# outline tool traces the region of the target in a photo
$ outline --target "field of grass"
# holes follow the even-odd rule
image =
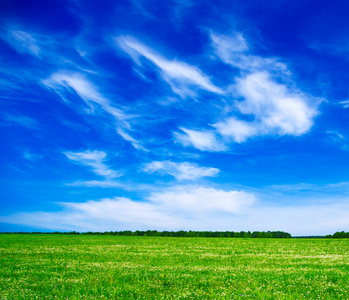
[[[0,235],[0,299],[182,299],[349,299],[349,240],[319,239],[268,239],[184,238],[58,235]]]

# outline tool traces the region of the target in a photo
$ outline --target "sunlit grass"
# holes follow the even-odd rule
[[[236,299],[244,297],[251,299],[349,299],[349,240],[309,239],[271,239],[183,238],[142,237],[51,235],[0,235],[0,299],[141,299]]]

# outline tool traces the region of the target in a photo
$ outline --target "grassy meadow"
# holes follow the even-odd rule
[[[189,238],[65,235],[0,235],[0,299],[185,299],[349,299],[349,239],[276,239],[210,238]]]

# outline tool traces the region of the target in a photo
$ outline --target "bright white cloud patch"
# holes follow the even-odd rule
[[[196,164],[191,163],[187,162],[178,163],[169,161],[155,161],[150,163],[145,164],[143,171],[150,173],[156,172],[161,173],[165,173],[169,174],[173,176],[178,180],[196,180],[202,177],[211,177],[215,176],[219,173],[219,169],[215,168],[200,167]]]
[[[147,202],[140,202],[120,197],[98,201],[90,201],[83,203],[61,203],[65,211],[48,213],[44,212],[20,213],[7,217],[1,217],[0,221],[15,224],[27,225],[36,227],[40,226],[54,230],[103,231],[130,229],[130,230],[145,229],[171,230],[207,228],[217,228],[221,226],[232,228],[232,222],[235,216],[241,213],[255,202],[255,195],[241,191],[225,191],[209,188],[190,186],[177,186],[161,192],[152,193]]]
[[[88,151],[80,152],[64,152],[64,153],[67,157],[68,158],[78,164],[91,167],[93,172],[98,175],[102,176],[109,179],[121,176],[121,174],[111,169],[106,165],[104,163],[105,160],[107,155],[105,152],[101,151],[93,150],[95,151],[86,150]]]
[[[317,113],[316,109],[310,105],[310,100],[303,94],[299,91],[293,90],[272,80],[268,73],[264,72],[260,72],[251,74],[243,78],[237,80],[236,88],[238,92],[245,100],[237,103],[237,106],[242,114],[253,115],[255,118],[255,123],[258,127],[260,134],[275,134],[283,135],[287,134],[292,135],[300,135],[305,133],[310,129],[313,124],[313,119]]]
[[[175,132],[174,134],[177,142],[178,142],[185,146],[191,146],[202,151],[224,151],[228,149],[224,144],[217,140],[215,133],[212,131],[207,131],[193,130],[184,128],[180,128],[184,133]]]
[[[199,68],[180,61],[167,59],[157,52],[141,43],[132,37],[128,36],[121,36],[115,39],[120,48],[126,52],[138,65],[142,65],[139,57],[143,57],[152,62],[159,70],[163,79],[170,84],[173,91],[182,97],[189,96],[195,96],[193,86],[215,93],[221,94],[224,92],[212,83],[208,76],[203,73]]]
[[[217,130],[219,134],[226,138],[232,138],[235,142],[239,143],[244,142],[248,139],[247,138],[251,137],[257,134],[257,129],[255,125],[248,122],[239,120],[233,117],[231,117],[222,122],[213,125]]]

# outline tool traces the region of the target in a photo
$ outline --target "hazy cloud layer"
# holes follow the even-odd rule
[[[83,203],[60,203],[64,208],[62,212],[43,213],[45,212],[21,213],[7,217],[1,217],[0,221],[16,224],[24,224],[30,226],[36,226],[40,223],[42,227],[60,230],[80,230],[84,231],[88,230],[99,231],[110,230],[111,227],[118,231],[126,227],[134,230],[148,228],[169,229],[174,228],[207,227],[208,223],[214,227],[215,222],[222,224],[221,219],[222,217],[230,219],[236,214],[243,212],[246,208],[252,205],[255,201],[255,195],[241,191],[225,191],[208,188],[192,186],[176,186],[162,192],[155,192],[150,195],[146,202],[133,201],[130,199],[118,197],[111,199],[103,199],[99,201],[90,201]]]

